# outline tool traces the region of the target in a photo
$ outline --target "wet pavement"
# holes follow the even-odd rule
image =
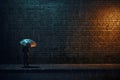
[[[84,69],[120,69],[120,64],[30,64],[30,65],[25,67],[21,64],[2,64],[4,65],[0,65],[0,70],[72,70],[70,69],[74,70],[78,70],[81,69],[79,70]]]
[[[0,65],[0,80],[120,80],[120,65],[118,64],[32,64],[28,67],[23,67],[23,65],[21,64],[3,64],[5,65]]]

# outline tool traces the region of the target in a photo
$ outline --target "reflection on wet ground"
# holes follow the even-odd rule
[[[10,64],[12,65],[1,65],[0,68],[0,80],[119,80],[120,78],[119,76],[120,72],[120,65],[118,64],[46,64],[42,65],[44,64],[38,65],[32,65],[28,68],[22,68],[23,65],[16,65]],[[37,67],[37,68],[34,67],[38,66]]]

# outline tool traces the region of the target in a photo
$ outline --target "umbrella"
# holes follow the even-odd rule
[[[24,39],[20,41],[20,44],[24,46],[27,46],[25,45],[29,43],[31,46],[32,47],[36,47],[37,43],[36,45],[36,42],[30,39]]]

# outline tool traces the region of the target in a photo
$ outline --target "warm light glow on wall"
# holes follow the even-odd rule
[[[97,14],[97,20],[99,21],[97,23],[99,23],[100,25],[103,25],[104,27],[106,27],[106,30],[113,30],[116,29],[118,25],[120,24],[120,21],[119,20],[120,20],[120,12],[119,9],[115,7],[106,7],[98,10],[96,14]],[[96,22],[95,23],[96,23]]]
[[[99,40],[99,43],[98,41],[97,45],[102,47],[105,46],[103,47],[108,46],[112,46],[115,41],[115,40],[118,36],[118,30],[120,27],[120,10],[116,7],[112,6],[108,6],[106,7],[101,7],[97,10],[95,14],[97,17],[98,18],[94,18],[96,19],[92,21],[95,27],[93,27],[99,30],[97,31],[101,31],[97,34],[99,34],[96,38],[100,39]]]
[[[75,55],[76,57],[76,55],[80,56],[86,54],[95,54],[99,53],[99,54],[104,56],[104,54],[109,55],[117,53],[119,53],[120,37],[120,11],[119,7],[108,5],[104,6],[100,6],[90,7],[92,8],[88,11],[85,11],[85,15],[84,13],[82,18],[82,16],[78,16],[77,18],[74,18],[79,20],[73,20],[74,22],[74,26],[70,27],[69,27],[71,31],[69,33],[70,36],[68,36],[66,43],[67,46],[65,50],[69,53],[77,53],[79,54],[74,54],[71,56]],[[79,15],[81,15],[81,11],[79,11]]]

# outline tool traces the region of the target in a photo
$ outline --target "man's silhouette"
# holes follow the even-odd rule
[[[30,50],[31,46],[28,42],[26,45],[26,46],[23,47],[24,59],[24,66],[29,66],[30,58]]]

